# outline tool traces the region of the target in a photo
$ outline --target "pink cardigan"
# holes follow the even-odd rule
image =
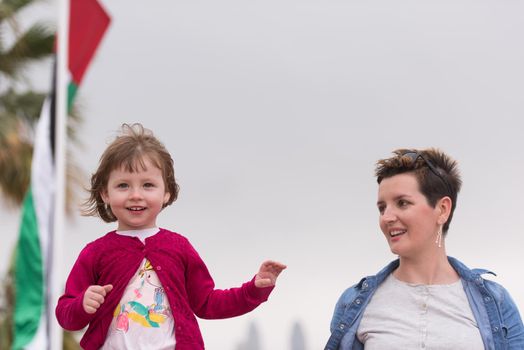
[[[113,231],[87,245],[81,252],[71,271],[66,283],[65,292],[59,299],[56,309],[56,316],[60,325],[67,330],[79,330],[89,325],[80,343],[83,348],[89,350],[99,349],[104,343],[112,319],[113,313],[120,300],[131,277],[135,274],[144,258],[148,259],[154,268],[166,292],[172,311],[175,323],[176,350],[192,349],[204,349],[204,344],[195,315],[201,318],[212,319],[227,318],[241,315],[251,311],[268,299],[273,287],[257,288],[254,283],[254,278],[240,287],[223,290],[215,289],[214,282],[201,258],[186,238],[178,234],[161,228],[159,233],[146,239],[144,245],[138,238],[119,235]],[[82,307],[83,296],[88,286],[112,284],[114,289],[106,296],[105,301],[94,314],[87,314]]]

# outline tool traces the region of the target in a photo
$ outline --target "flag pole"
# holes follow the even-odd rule
[[[50,300],[47,304],[51,307],[50,313],[50,350],[63,349],[63,331],[57,322],[54,312],[59,297],[63,288],[63,274],[62,270],[63,262],[60,258],[63,258],[63,242],[64,236],[65,214],[66,174],[66,154],[68,103],[68,86],[69,76],[68,72],[69,46],[69,22],[70,0],[58,0],[58,24],[57,43],[56,96],[55,151],[55,167],[56,175],[53,229],[51,265],[52,271],[50,283]]]

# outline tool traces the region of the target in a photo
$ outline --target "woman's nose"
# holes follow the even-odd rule
[[[393,210],[386,208],[381,216],[381,221],[385,222],[386,223],[390,223],[396,221],[396,216]]]

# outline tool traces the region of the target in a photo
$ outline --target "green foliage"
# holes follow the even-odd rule
[[[53,52],[54,34],[51,29],[39,23],[32,24],[25,32],[21,30],[17,18],[21,10],[32,4],[35,0],[1,0],[0,5],[0,80],[2,84],[0,88],[0,193],[8,204],[19,206],[22,201],[29,184],[32,149],[32,139],[34,127],[38,119],[45,94],[33,91],[29,88],[20,91],[20,80],[25,77],[24,72],[30,65],[50,56]],[[12,38],[9,43],[5,42],[10,33]]]
[[[22,201],[29,184],[30,176],[32,149],[31,135],[33,126],[38,118],[44,97],[44,94],[29,91],[22,93],[16,93],[14,90],[10,89],[0,97],[0,189],[5,200],[12,205],[19,205]]]
[[[29,66],[52,56],[55,37],[54,30],[40,23],[35,23],[25,30],[21,30],[17,18],[22,10],[38,0],[0,0],[0,166],[0,195],[3,201],[14,206],[20,206],[29,185],[33,147],[34,132],[45,97],[48,93],[33,91],[25,74]],[[12,319],[14,300],[14,273],[11,262],[8,274],[0,280],[0,350],[11,350],[13,323]],[[66,202],[70,209],[75,186],[79,185],[80,169],[69,162],[67,166],[67,175]],[[69,140],[75,142],[75,132],[82,120],[74,110],[68,121],[68,132]],[[64,332],[64,349],[77,350],[81,349],[71,332]],[[12,37],[9,43],[5,40]],[[48,72],[51,76],[51,66]]]
[[[35,24],[20,36],[11,47],[0,54],[0,72],[12,79],[18,79],[26,66],[36,60],[48,57],[52,53],[54,40],[54,34],[46,27],[40,24]]]
[[[1,284],[3,287],[0,293],[0,350],[10,350],[10,345],[12,342],[12,332],[13,326],[12,319],[11,315],[13,314],[12,306],[14,305],[14,292],[13,269],[13,265],[14,264],[10,263],[8,272],[5,277],[1,279]]]

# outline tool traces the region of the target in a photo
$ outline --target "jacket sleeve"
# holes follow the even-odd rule
[[[233,317],[245,314],[253,310],[263,302],[267,300],[274,287],[259,288],[254,285],[255,277],[245,283],[240,287],[221,290],[215,288],[214,282],[206,266],[196,251],[187,240],[186,283],[186,287],[189,303],[193,311],[198,317],[208,319],[217,319]]]
[[[95,261],[94,250],[90,244],[82,250],[71,271],[66,282],[65,293],[59,298],[55,313],[59,324],[66,330],[79,330],[87,326],[96,313],[89,314],[84,311],[82,304],[85,291],[91,285],[96,284],[96,280],[93,266]]]
[[[506,328],[505,332],[506,332],[505,336],[508,343],[508,349],[513,350],[524,349],[524,326],[520,315],[517,307],[507,290],[502,287],[502,296],[503,296],[500,308],[504,324]]]

